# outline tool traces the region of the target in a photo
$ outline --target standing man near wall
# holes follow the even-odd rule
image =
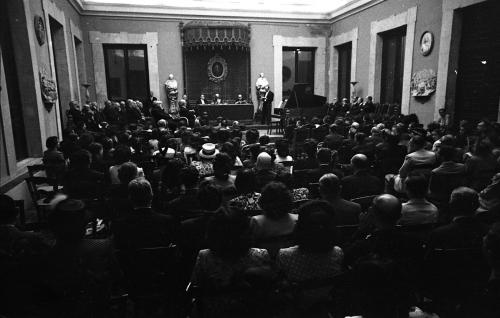
[[[269,88],[269,86],[266,86],[266,92],[262,98],[262,106],[263,104],[262,111],[261,124],[267,124],[269,123],[271,119],[271,115],[272,103],[274,98],[274,94]]]

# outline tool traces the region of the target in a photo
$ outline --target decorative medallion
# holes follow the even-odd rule
[[[422,55],[425,56],[429,55],[431,53],[433,46],[434,39],[433,38],[433,34],[429,31],[425,31],[422,35],[420,41],[420,47]]]
[[[40,46],[44,44],[46,40],[46,30],[44,21],[42,17],[38,15],[35,15],[34,20],[34,25],[36,37]]]
[[[435,73],[432,69],[425,69],[414,73],[411,80],[411,92],[412,96],[417,97],[422,97],[431,95],[436,89],[437,77]]]
[[[225,80],[227,76],[228,72],[228,66],[225,59],[220,56],[217,54],[211,58],[208,62],[207,67],[208,76],[210,81],[217,83],[219,83]]]

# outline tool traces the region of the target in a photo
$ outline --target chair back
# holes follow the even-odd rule
[[[431,231],[438,226],[437,225],[436,223],[425,223],[427,224],[405,225],[399,225],[397,226],[398,230],[419,241],[424,243],[428,241]]]
[[[349,242],[353,239],[355,234],[358,230],[359,229],[359,225],[357,224],[353,224],[355,225],[340,225],[336,226],[337,244],[341,246],[342,246]]]
[[[429,296],[433,299],[440,300],[448,300],[459,301],[471,294],[478,292],[482,289],[488,278],[489,274],[488,266],[480,248],[466,248],[462,249],[435,249],[430,252],[425,261],[424,268],[424,296]]]
[[[293,234],[287,234],[259,239],[256,242],[256,246],[260,248],[267,249],[270,256],[273,260],[277,256],[279,249],[284,248],[290,247],[295,245],[295,240]]]
[[[352,199],[349,201],[360,204],[363,212],[367,210],[370,206],[372,203],[374,198],[378,196],[379,195],[368,195],[370,196],[365,196]]]
[[[157,247],[143,248],[132,251],[117,251],[117,258],[124,273],[129,292],[132,297],[137,296],[141,297],[167,293],[172,287],[176,286],[176,280],[177,270],[176,266],[178,262],[178,250],[176,244],[164,247]]]

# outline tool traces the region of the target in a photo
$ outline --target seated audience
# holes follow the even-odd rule
[[[465,161],[465,165],[467,177],[467,183],[470,187],[479,192],[487,186],[495,173],[499,172],[499,164],[492,152],[490,143],[483,141],[477,144],[473,155]]]
[[[119,276],[117,265],[113,255],[113,249],[110,239],[84,239],[86,226],[89,220],[84,204],[81,200],[68,199],[63,197],[61,201],[56,204],[54,211],[49,214],[48,220],[51,231],[55,238],[55,244],[49,252],[41,266],[45,283],[45,294],[48,298],[49,316],[71,316],[75,314],[85,316],[106,315],[109,305],[112,283]]]
[[[213,163],[213,169],[214,175],[206,178],[206,180],[212,182],[217,186],[221,187],[223,190],[229,187],[233,187],[235,180],[235,176],[231,174],[232,161],[228,154],[224,153],[218,153],[215,157]]]
[[[411,175],[406,178],[405,183],[406,192],[409,199],[408,201],[402,204],[402,215],[398,222],[399,225],[414,225],[432,223],[436,223],[438,219],[438,208],[433,204],[425,199],[428,187],[427,179],[422,175]]]
[[[167,209],[170,214],[182,220],[188,218],[193,214],[195,215],[201,209],[201,205],[198,199],[198,189],[199,175],[198,171],[195,167],[191,166],[187,166],[182,168],[180,172],[179,178],[182,185],[183,189],[177,198],[170,201]]]
[[[65,159],[63,153],[59,149],[59,141],[57,136],[52,136],[47,138],[46,143],[47,150],[44,152],[42,160],[46,170],[46,174],[48,178],[52,179],[61,180],[64,174],[66,168],[66,164]]]
[[[102,188],[104,181],[104,174],[91,169],[90,167],[91,161],[91,154],[86,150],[81,149],[75,152],[71,155],[69,169],[65,176],[64,191],[73,198],[84,199],[91,199],[102,195]]]
[[[126,162],[121,165],[118,170],[118,177],[120,181],[120,184],[110,187],[109,191],[110,207],[113,211],[112,212],[112,218],[120,217],[128,213],[131,209],[131,202],[128,195],[128,184],[133,180],[138,177],[138,169],[136,164],[131,162]]]
[[[404,180],[409,174],[412,170],[419,169],[426,169],[430,171],[435,166],[437,162],[437,158],[435,153],[431,151],[425,149],[426,142],[424,136],[416,135],[411,139],[409,149],[409,154],[405,158],[404,162],[399,170],[399,174],[395,177],[394,182],[394,189],[398,192],[404,192]]]
[[[304,142],[303,149],[305,157],[296,159],[294,163],[294,170],[314,169],[318,168],[317,151],[317,145],[316,141],[312,139],[309,139]]]
[[[297,215],[289,213],[292,208],[292,197],[288,189],[283,183],[277,182],[270,182],[263,188],[261,196],[258,203],[264,212],[262,215],[253,216],[251,220],[252,233],[255,239],[261,239],[291,234],[295,226]]]
[[[253,169],[255,173],[256,177],[256,191],[261,193],[262,188],[267,184],[272,181],[276,181],[277,174],[274,170],[274,166],[272,158],[267,152],[262,152],[258,154],[255,164],[255,166]]]
[[[235,183],[234,182],[238,195],[238,196],[230,200],[229,204],[234,207],[243,210],[248,210],[252,211],[256,210],[260,210],[258,202],[262,194],[255,192],[256,186],[256,180],[254,171],[250,169],[244,169],[237,172]]]
[[[199,160],[193,160],[190,164],[197,169],[200,175],[200,178],[202,178],[213,175],[214,172],[213,167],[213,161],[219,152],[213,143],[206,143],[202,145],[202,148],[199,152]]]
[[[346,260],[347,264],[352,264],[364,257],[371,255],[394,260],[401,262],[406,262],[412,260],[417,260],[423,255],[420,243],[415,239],[397,229],[396,224],[401,217],[401,211],[402,207],[399,199],[389,194],[383,194],[378,196],[374,199],[366,217],[372,222],[374,229],[366,238],[353,242],[345,251]]]
[[[359,223],[359,216],[361,212],[361,207],[359,204],[343,199],[340,195],[342,187],[340,180],[335,174],[328,173],[319,178],[319,191],[322,199],[328,202],[333,208],[335,212],[335,223],[338,225],[353,225]]]
[[[192,275],[191,283],[199,287],[203,293],[203,306],[204,314],[208,317],[231,317],[247,315],[249,311],[255,312],[258,308],[254,300],[247,297],[239,297],[228,294],[217,296],[217,292],[230,289],[238,289],[249,288],[252,292],[252,277],[256,276],[255,272],[270,272],[270,260],[267,250],[252,248],[250,226],[249,219],[241,212],[237,210],[220,208],[210,221],[206,233],[207,237],[208,249],[204,249],[199,252]]]
[[[370,195],[374,195],[382,193],[383,185],[381,180],[377,177],[372,175],[369,171],[369,161],[365,154],[355,154],[351,160],[351,165],[353,169],[353,174],[349,176],[344,177],[341,182],[342,186],[342,197],[345,199],[351,199]]]
[[[113,157],[115,164],[109,168],[109,172],[110,180],[111,184],[120,184],[120,181],[118,177],[118,170],[122,164],[130,161],[132,157],[132,153],[129,146],[124,145],[120,145],[115,148]],[[142,168],[138,168],[138,177],[144,177],[144,173]]]
[[[117,220],[113,224],[113,230],[115,246],[119,249],[132,251],[140,248],[151,247],[166,246],[175,242],[177,238],[178,224],[172,217],[156,213],[151,206],[153,195],[152,189],[150,183],[146,180],[142,178],[138,178],[131,181],[128,186],[130,200],[132,204],[132,211],[127,215]]]
[[[343,253],[341,248],[335,245],[336,238],[335,227],[335,211],[326,201],[311,201],[300,207],[298,213],[298,218],[294,233],[296,239],[297,245],[288,248],[280,249],[276,261],[278,270],[282,272],[286,280],[292,283],[298,283],[314,279],[320,279],[331,278],[341,273],[343,264]],[[330,289],[327,288],[311,289],[302,295],[300,307],[311,315],[313,312],[317,312],[319,308],[312,306],[318,303],[329,299]]]
[[[450,223],[437,228],[432,231],[429,239],[428,246],[430,248],[454,249],[459,248],[479,248],[482,243],[482,238],[487,231],[487,227],[478,221],[475,216],[476,211],[479,206],[478,195],[476,191],[470,188],[464,187],[459,187],[452,192],[450,199],[450,208],[453,218]]]

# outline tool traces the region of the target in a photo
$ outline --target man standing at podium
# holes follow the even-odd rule
[[[266,92],[265,93],[262,97],[262,106],[263,104],[262,111],[261,124],[267,124],[269,123],[271,119],[271,114],[272,104],[274,97],[274,93],[269,89],[269,85],[265,87]]]

